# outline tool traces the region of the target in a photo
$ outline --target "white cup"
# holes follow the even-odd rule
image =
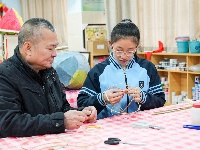
[[[193,102],[193,107],[191,109],[191,121],[192,125],[195,125],[200,126],[200,115],[199,117],[200,111],[200,103],[198,102],[194,103]]]

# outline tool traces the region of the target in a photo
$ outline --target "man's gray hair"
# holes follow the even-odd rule
[[[23,25],[20,30],[19,34],[18,35],[18,45],[20,49],[26,41],[33,42],[31,43],[36,43],[37,41],[43,37],[41,28],[46,28],[52,31],[53,32],[55,32],[55,28],[54,27],[49,21],[42,18],[32,18],[28,20],[23,24]]]

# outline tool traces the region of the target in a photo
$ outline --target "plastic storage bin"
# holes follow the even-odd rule
[[[178,54],[179,53],[188,53],[189,51],[189,45],[188,41],[177,41]]]
[[[190,53],[200,53],[200,41],[190,41],[189,44]]]

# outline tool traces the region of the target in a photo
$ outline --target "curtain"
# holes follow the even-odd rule
[[[106,21],[108,34],[108,39],[110,39],[110,33],[113,27],[123,19],[129,18],[134,23],[138,26],[140,30],[141,36],[140,46],[146,51],[152,51],[158,47],[158,41],[162,42],[165,48],[165,50],[173,52],[176,48],[176,44],[175,37],[180,36],[188,36],[192,39],[200,38],[200,0],[104,0],[105,4]]]
[[[67,4],[66,0],[20,0],[20,4],[22,11],[22,17],[24,22],[29,19],[35,17],[47,19],[49,21],[53,24],[56,30],[58,36],[59,44],[60,42],[59,46],[66,46],[67,44]]]

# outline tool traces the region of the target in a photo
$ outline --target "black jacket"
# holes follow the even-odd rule
[[[44,134],[60,133],[65,131],[64,122],[64,112],[74,108],[70,107],[70,106],[63,91],[62,87],[55,69],[52,68],[40,71],[41,72],[37,73],[26,64],[22,59],[20,55],[18,47],[16,47],[14,56],[6,60],[0,64],[0,137],[17,136],[31,136],[35,135]]]

